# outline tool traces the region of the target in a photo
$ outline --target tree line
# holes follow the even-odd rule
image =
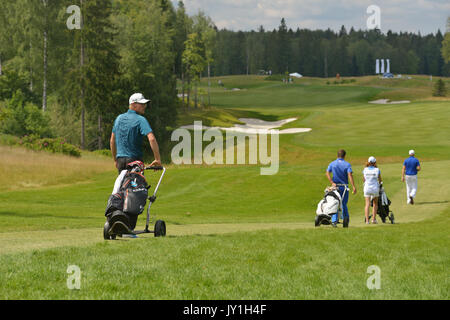
[[[213,72],[215,76],[234,74],[254,74],[271,71],[276,74],[283,74],[287,72],[298,72],[305,76],[318,77],[334,77],[338,73],[342,76],[356,76],[375,75],[375,59],[391,59],[391,72],[402,74],[421,74],[439,76],[450,76],[450,63],[444,61],[444,57],[441,53],[444,37],[440,30],[433,34],[424,35],[405,32],[398,33],[390,31],[383,35],[378,29],[372,30],[356,30],[352,27],[348,32],[343,25],[338,33],[330,29],[324,30],[292,29],[287,26],[286,20],[282,19],[278,29],[266,31],[262,25],[257,31],[243,31],[217,30],[217,38],[214,56]]]
[[[33,134],[42,137],[62,137],[84,149],[103,149],[107,144],[115,117],[127,109],[129,96],[135,92],[141,92],[152,100],[147,116],[165,152],[179,109],[199,106],[199,96],[208,97],[204,104],[210,104],[209,93],[197,87],[201,78],[225,75],[256,74],[271,70],[273,74],[289,71],[317,77],[370,75],[374,73],[375,58],[391,59],[391,70],[396,73],[427,74],[448,76],[450,69],[450,32],[444,38],[441,32],[424,36],[417,34],[354,30],[347,31],[343,26],[339,33],[329,30],[290,29],[283,18],[278,29],[267,31],[261,26],[257,31],[233,31],[217,28],[211,18],[203,13],[188,15],[182,0],[175,6],[168,0],[15,0],[0,0],[0,132],[18,136]],[[80,10],[80,15],[67,9],[76,5]],[[79,24],[79,28],[68,28],[71,23]]]

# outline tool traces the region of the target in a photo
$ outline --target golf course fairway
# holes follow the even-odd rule
[[[37,153],[14,147],[0,146],[2,166],[1,182],[6,189],[0,196],[0,299],[444,299],[449,299],[450,285],[447,269],[450,264],[449,216],[450,212],[450,100],[427,97],[427,77],[414,76],[410,83],[406,80],[380,83],[376,77],[357,78],[350,85],[329,85],[326,79],[303,78],[289,85],[255,76],[218,77],[228,90],[215,85],[211,90],[212,108],[179,112],[178,126],[192,125],[194,121],[203,121],[204,125],[233,127],[240,118],[255,118],[272,121],[294,118],[299,119],[280,128],[311,128],[312,132],[280,135],[280,164],[278,175],[260,176],[261,165],[167,165],[167,172],[152,210],[167,223],[167,238],[141,236],[137,239],[103,240],[104,211],[117,174],[110,158],[85,154],[80,159]],[[328,182],[324,174],[328,164],[336,158],[336,152],[343,147],[347,152],[347,160],[352,164],[358,193],[349,199],[350,228],[314,227],[315,210]],[[362,171],[369,156],[376,156],[395,218],[396,224],[365,225]],[[415,206],[406,204],[405,184],[401,182],[402,164],[410,149],[414,149],[422,164]],[[73,291],[67,288],[68,266],[77,265],[81,271],[81,288]],[[381,289],[372,291],[367,286],[369,266],[378,266],[381,272]],[[368,103],[379,99],[410,100],[409,104],[376,105]],[[149,172],[146,179],[154,186],[159,176]],[[54,162],[71,164],[66,167],[51,167]],[[146,223],[144,215],[139,218],[138,230]],[[20,158],[24,171],[12,162]],[[92,167],[88,173],[83,170],[86,166]]]

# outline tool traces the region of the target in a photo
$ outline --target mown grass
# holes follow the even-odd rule
[[[0,295],[1,299],[249,299],[448,299],[450,290],[446,268],[449,263],[448,235],[449,209],[439,217],[430,221],[382,228],[356,228],[345,230],[324,229],[287,231],[275,230],[214,236],[171,237],[164,239],[143,239],[131,242],[127,241],[105,242],[82,248],[65,248],[1,256],[0,280],[3,285]],[[78,265],[81,270],[81,291],[71,291],[66,288],[67,275],[66,270],[69,265]],[[368,278],[367,269],[371,264],[381,268],[381,290],[369,290],[365,284]]]
[[[38,181],[47,174],[55,176],[67,166],[68,175],[54,179],[48,185],[20,190],[8,189],[0,195],[0,298],[5,299],[449,299],[449,283],[446,269],[449,264],[448,220],[450,195],[448,187],[450,130],[447,119],[450,115],[447,101],[418,101],[408,105],[376,106],[366,103],[391,88],[366,83],[332,86],[326,86],[324,79],[304,79],[289,86],[266,80],[262,77],[229,77],[222,79],[227,88],[241,88],[247,90],[227,92],[221,88],[213,88],[213,109],[188,111],[179,124],[202,119],[214,125],[231,126],[242,116],[274,120],[297,116],[299,120],[285,127],[308,127],[314,129],[311,133],[280,136],[280,170],[276,176],[260,176],[260,166],[169,166],[153,210],[167,222],[168,237],[164,239],[145,237],[132,241],[103,242],[102,238],[103,212],[117,173],[108,159],[81,158],[79,167],[61,158],[61,167],[53,167],[54,156],[47,160],[19,154],[2,160],[2,180],[22,182],[29,176]],[[350,198],[351,229],[313,228],[313,221],[317,204],[327,183],[324,173],[329,162],[336,158],[336,151],[342,147],[348,150],[348,160],[352,163],[359,192]],[[398,224],[365,227],[363,223],[362,168],[369,155],[377,157]],[[423,167],[419,180],[419,191],[416,206],[406,206],[404,185],[400,180],[402,162],[410,148],[415,148]],[[77,264],[82,270],[82,287],[80,291],[71,291],[66,288],[67,265]],[[366,288],[367,268],[372,265],[381,267],[382,290],[371,291]],[[91,164],[95,169],[84,177],[80,169]],[[27,165],[34,170],[22,172],[23,178],[17,172]],[[149,175],[149,181],[154,185],[158,176]]]

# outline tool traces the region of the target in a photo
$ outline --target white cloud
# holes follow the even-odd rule
[[[366,10],[369,5],[374,4],[381,8],[382,29],[383,33],[392,30],[397,32],[402,31],[415,32],[419,31],[423,34],[434,33],[439,29],[445,31],[447,16],[450,16],[450,1],[446,0],[184,0],[188,13],[195,14],[198,10],[202,10],[213,19],[218,27],[236,30],[255,30],[262,24],[267,31],[278,27],[282,17],[286,18],[288,26],[295,30],[296,28],[325,29],[330,28],[338,31],[343,24],[348,29],[352,26],[356,29],[366,29],[366,21],[368,17]],[[171,0],[176,4],[179,0]]]

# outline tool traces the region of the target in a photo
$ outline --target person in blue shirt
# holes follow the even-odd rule
[[[357,192],[354,181],[353,176],[353,171],[350,163],[345,160],[346,154],[346,150],[338,150],[338,159],[330,163],[327,170],[326,175],[333,187],[337,187],[343,199],[342,203],[343,211],[342,213],[344,222],[343,221],[344,228],[347,228],[349,224],[349,213],[347,205],[349,197],[349,194],[346,190],[348,186],[350,180],[353,189],[352,192],[354,195]],[[332,223],[333,227],[336,227],[339,220],[338,214],[332,216]]]
[[[128,163],[136,161],[143,161],[143,151],[142,147],[143,137],[147,137],[154,155],[155,159],[150,166],[160,166],[161,162],[159,146],[148,121],[144,116],[145,111],[150,100],[146,99],[142,94],[136,93],[131,96],[129,100],[129,108],[128,112],[118,116],[114,123],[110,141],[110,145],[115,165],[119,172],[126,169]]]
[[[414,205],[414,198],[416,197],[418,186],[418,180],[417,176],[419,171],[421,171],[421,166],[419,160],[415,156],[415,151],[410,149],[409,153],[410,157],[405,160],[402,171],[402,179],[401,177],[402,182],[406,182],[407,200],[407,204]]]

